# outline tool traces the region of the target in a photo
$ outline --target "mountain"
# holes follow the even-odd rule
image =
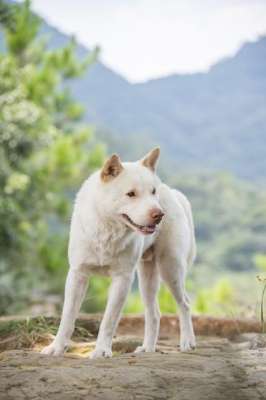
[[[145,148],[155,144],[161,145],[165,159],[172,170],[186,169],[219,170],[229,170],[240,177],[254,180],[264,180],[266,175],[266,37],[261,37],[258,41],[246,44],[232,57],[220,61],[207,72],[187,75],[174,75],[137,84],[132,84],[100,62],[94,64],[83,77],[72,84],[72,89],[75,96],[85,107],[85,120],[96,125],[104,138],[110,143],[112,148],[118,149],[124,156],[137,157]],[[45,22],[41,32],[50,35],[50,47],[59,47],[67,43],[70,38]],[[89,50],[79,44],[77,48],[78,57],[84,57]]]
[[[254,43],[248,43],[243,46],[234,57],[221,61],[210,69],[208,73],[188,75],[175,75],[151,81],[138,86],[140,91],[153,101],[153,107],[164,116],[169,125],[165,135],[170,141],[172,154],[181,152],[185,163],[216,169],[228,169],[243,177],[250,178],[265,177],[266,169],[266,36]]]
[[[262,180],[266,175],[266,37],[261,37],[257,42],[247,43],[232,57],[223,60],[215,65],[206,73],[183,75],[173,75],[139,84],[132,84],[100,63],[93,66],[82,80],[76,81],[73,86],[73,91],[86,107],[86,120],[116,134],[115,146],[121,151],[129,141],[131,157],[138,156],[141,147],[156,144],[161,145],[173,168],[181,168],[213,170],[229,170],[242,178]],[[79,52],[85,54],[86,50],[80,45]]]

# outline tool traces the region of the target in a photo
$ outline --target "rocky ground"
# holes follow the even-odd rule
[[[198,348],[190,353],[180,353],[177,346],[176,319],[172,317],[163,317],[158,351],[154,354],[132,354],[135,347],[140,344],[143,322],[141,317],[123,318],[113,345],[114,355],[113,359],[91,360],[86,357],[93,347],[99,324],[99,317],[80,319],[70,352],[63,357],[52,358],[40,355],[39,351],[51,338],[46,331],[51,329],[52,323],[43,320],[32,323],[28,320],[15,320],[2,320],[2,329],[0,320],[0,349],[0,400],[41,399],[57,400],[80,399],[129,400],[138,399],[183,399],[240,400],[266,399],[266,342],[264,336],[257,333],[246,333],[258,330],[259,326],[251,321],[235,321],[200,318],[194,320],[197,333],[205,336],[198,336]],[[84,338],[87,334],[86,343]]]

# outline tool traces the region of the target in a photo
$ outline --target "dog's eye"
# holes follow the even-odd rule
[[[127,196],[130,197],[135,197],[136,195],[135,191],[131,191],[127,193]]]
[[[152,193],[154,196],[156,193],[156,188],[153,188]]]

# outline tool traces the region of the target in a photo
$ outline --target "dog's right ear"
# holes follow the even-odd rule
[[[100,175],[103,182],[107,182],[119,175],[123,169],[123,167],[121,163],[121,161],[118,155],[114,154],[105,162]]]

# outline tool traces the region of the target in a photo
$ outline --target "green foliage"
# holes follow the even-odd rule
[[[110,282],[109,278],[95,276],[95,277],[90,278],[89,285],[88,293],[83,305],[82,310],[86,312],[103,312],[106,304]],[[159,291],[158,299],[159,301],[160,309],[162,313],[177,313],[177,308],[176,303],[173,297],[165,285],[162,285]],[[128,297],[123,311],[125,314],[132,313],[144,313],[144,307],[139,291],[135,288],[133,288]]]
[[[89,281],[89,286],[86,298],[82,307],[82,311],[83,310],[87,312],[102,312],[105,308],[106,303],[108,294],[108,291],[110,283],[110,278],[106,277],[92,276]]]
[[[264,254],[257,254],[256,256],[255,254],[254,260],[255,264],[258,268],[259,269],[263,272],[266,272],[266,255]]]
[[[8,17],[1,20],[6,42],[6,52],[0,55],[0,155],[0,250],[1,254],[0,265],[1,278],[0,283],[0,312],[7,312],[12,309],[15,298],[22,304],[29,296],[32,286],[35,290],[44,290],[43,279],[46,273],[57,276],[66,271],[66,230],[64,225],[69,219],[71,199],[70,195],[85,177],[102,162],[103,148],[92,141],[92,130],[82,123],[82,107],[72,98],[67,86],[68,80],[80,76],[95,56],[95,53],[82,61],[77,61],[75,54],[75,44],[74,39],[64,48],[51,51],[47,49],[44,41],[39,37],[40,19],[30,11],[30,1],[25,1],[22,5],[1,3],[1,7],[5,6]]]
[[[126,314],[135,313],[135,314],[144,312],[144,308],[143,303],[140,296],[139,291],[132,291],[129,295],[125,306],[123,312]]]
[[[172,295],[169,291],[167,287],[165,285],[161,285],[159,293],[159,302],[160,308],[162,312],[171,313],[176,313],[177,311],[176,301],[174,299]]]
[[[40,20],[37,16],[30,12],[30,1],[26,0],[23,7],[15,5],[11,8],[12,12],[12,16],[9,22],[8,29],[5,31],[6,41],[9,51],[17,57],[18,53],[22,55],[27,51],[29,46],[35,39],[39,29]]]
[[[222,278],[211,288],[206,288],[199,290],[195,299],[193,306],[194,311],[201,314],[223,315],[227,315],[231,314],[235,307],[234,289],[232,285],[228,279]]]
[[[262,253],[266,251],[266,244],[265,240],[266,228],[266,190],[256,186],[239,181],[228,174],[198,174],[181,174],[177,177],[172,178],[170,183],[177,188],[185,193],[191,202],[194,215],[198,250],[197,262],[202,266],[207,266],[211,272],[215,269],[216,273],[225,269],[233,271],[249,271],[255,268],[254,261],[254,256],[258,253]]]

